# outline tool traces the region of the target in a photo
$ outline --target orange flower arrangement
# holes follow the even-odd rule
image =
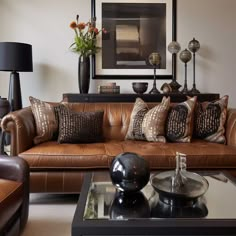
[[[96,46],[96,37],[100,32],[107,33],[107,32],[103,27],[102,31],[95,27],[96,18],[92,18],[89,22],[85,23],[83,22],[79,22],[79,15],[77,15],[76,20],[77,21],[72,21],[70,24],[70,28],[74,30],[75,34],[74,42],[70,47],[74,52],[78,53],[83,56],[88,56],[96,53],[100,48]]]

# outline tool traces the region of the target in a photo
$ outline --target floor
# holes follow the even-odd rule
[[[28,222],[22,235],[23,236],[67,236],[71,235],[71,225],[76,206],[78,199],[78,195],[48,194],[30,194],[30,200],[29,217]]]

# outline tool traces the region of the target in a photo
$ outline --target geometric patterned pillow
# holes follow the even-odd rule
[[[156,106],[149,110],[148,106],[141,98],[137,98],[135,103],[131,114],[129,127],[125,139],[138,140],[143,140],[157,142],[166,142],[166,140],[164,136],[165,134],[165,122],[168,111],[170,104],[170,98],[163,97],[162,102]]]
[[[75,112],[71,110],[65,106],[62,105],[55,108],[58,113],[59,119],[59,128],[58,143],[87,143],[100,142],[104,141],[103,136],[103,117],[104,111],[84,112]]]
[[[29,99],[31,104],[31,109],[35,120],[36,126],[36,137],[34,137],[34,143],[37,144],[47,141],[51,140],[52,139],[55,132],[57,132],[58,128],[58,122],[55,116],[54,107],[54,106],[48,103],[32,97],[30,95]]]
[[[220,143],[224,143],[226,142],[225,135],[225,129],[224,127],[226,119],[228,101],[228,97],[227,95],[214,102],[206,102],[198,103],[196,107],[194,133],[196,137],[212,142]]]
[[[130,121],[129,126],[125,139],[138,140],[146,140],[146,139],[142,131],[142,123],[145,115],[148,111],[148,105],[140,98],[136,98],[135,104],[134,104],[132,112],[130,117]]]
[[[196,102],[197,97],[195,96],[191,98],[189,98],[184,102],[178,104],[173,106],[170,110],[170,111],[167,117],[166,126],[166,136],[169,141],[176,142],[191,142],[191,140],[193,132],[194,110]]]

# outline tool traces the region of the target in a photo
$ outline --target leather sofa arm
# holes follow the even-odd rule
[[[32,111],[31,112],[31,107],[27,107],[13,112],[8,113],[6,116],[4,116],[1,122],[1,127],[4,132],[10,133],[11,139],[11,144],[10,155],[12,156],[16,156],[20,153],[28,149],[33,146],[33,139],[36,135],[36,129],[35,122]]]
[[[236,148],[236,109],[229,108],[227,113],[226,130],[226,135],[227,145],[235,146]]]
[[[26,224],[28,219],[29,205],[29,166],[27,162],[23,159],[19,157],[14,157],[0,156],[0,178],[19,182],[23,183],[23,202],[21,207],[20,218],[20,229],[22,230]]]

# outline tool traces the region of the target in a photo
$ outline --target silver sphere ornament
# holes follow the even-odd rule
[[[168,51],[172,54],[177,54],[181,49],[181,47],[179,43],[175,41],[172,41],[168,46]]]
[[[188,45],[189,50],[194,53],[198,51],[200,49],[200,45],[199,41],[194,38],[192,38],[194,39],[190,41]]]
[[[181,52],[179,57],[182,62],[187,63],[191,60],[192,56],[191,52],[187,49],[186,49]]]

